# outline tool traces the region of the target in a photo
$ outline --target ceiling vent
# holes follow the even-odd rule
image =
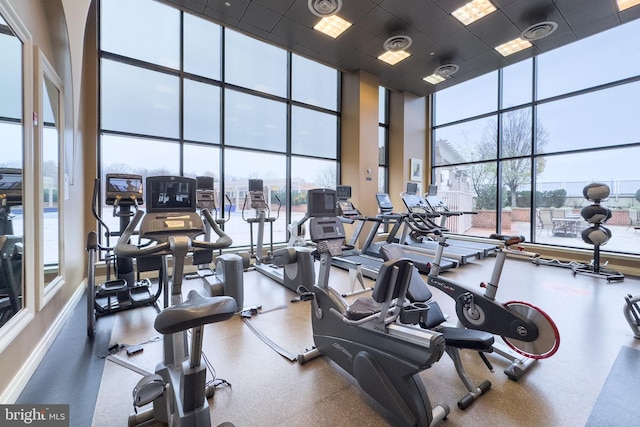
[[[445,64],[440,66],[434,70],[434,74],[444,78],[449,78],[459,70],[459,66],[455,64]]]
[[[409,36],[403,35],[397,35],[389,38],[385,41],[383,45],[385,50],[394,52],[408,49],[412,45],[412,40]]]
[[[336,14],[341,10],[342,6],[342,0],[309,0],[308,3],[309,10],[315,15],[321,17],[327,17],[332,16]]]
[[[558,25],[556,22],[550,21],[544,21],[530,26],[521,33],[521,38],[525,40],[532,41],[541,39],[551,34],[557,29]]]

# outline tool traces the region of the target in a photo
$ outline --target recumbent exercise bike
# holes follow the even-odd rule
[[[460,363],[457,348],[472,348],[479,351],[489,350],[493,341],[491,334],[452,327],[442,333],[428,328],[429,304],[404,304],[415,268],[410,260],[403,258],[386,261],[381,267],[371,297],[358,298],[350,305],[328,284],[332,257],[341,254],[345,237],[344,227],[335,212],[336,191],[326,189],[315,189],[308,192],[308,215],[310,219],[309,232],[317,247],[315,255],[320,258],[318,283],[313,287],[312,324],[315,348],[298,356],[299,363],[303,364],[319,356],[327,356],[356,379],[361,388],[395,416],[397,425],[416,426],[431,426],[443,420],[449,412],[448,406],[443,404],[432,407],[425,385],[418,375],[440,359],[445,350],[451,355],[462,380],[469,389],[469,394],[458,403],[461,408],[465,407],[490,387],[488,381],[478,387],[471,385]],[[424,328],[416,328],[418,323]]]

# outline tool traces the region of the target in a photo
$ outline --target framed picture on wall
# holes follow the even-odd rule
[[[423,160],[421,159],[417,159],[413,158],[411,159],[410,160],[410,180],[413,181],[422,181],[423,171]]]

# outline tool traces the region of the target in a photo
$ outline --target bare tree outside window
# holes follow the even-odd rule
[[[531,155],[533,143],[531,109],[522,109],[506,113],[501,115],[501,126],[502,138],[499,145],[501,159],[510,159],[510,161],[502,163],[502,183],[510,191],[510,199],[507,204],[515,208],[518,188],[523,184],[530,183],[532,179],[531,160]],[[497,177],[497,166],[495,162],[474,165],[471,170],[472,184],[478,196],[477,207],[482,208],[495,209]],[[471,148],[476,151],[474,158],[497,158],[497,144],[499,132],[497,120],[492,120],[488,124],[481,143]],[[548,133],[540,123],[535,125],[537,153],[542,153],[545,145],[548,141]],[[536,160],[536,173],[540,174],[544,171],[545,160],[541,158]]]

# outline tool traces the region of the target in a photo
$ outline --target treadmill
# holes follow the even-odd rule
[[[420,273],[428,274],[434,259],[433,254],[418,250],[403,244],[396,237],[408,219],[408,214],[394,212],[389,197],[387,193],[377,193],[376,196],[380,212],[374,219],[369,219],[375,221],[365,241],[361,250],[362,254],[377,258],[382,258],[380,251],[380,247],[387,244],[400,245],[405,252],[407,258],[411,260]],[[446,255],[442,260],[440,268],[444,270],[458,267],[461,262]],[[379,228],[383,224],[393,226],[388,234],[386,240],[381,242],[374,242],[378,232]]]
[[[383,262],[382,258],[369,256],[362,253],[356,248],[358,239],[362,232],[364,227],[367,222],[377,222],[378,218],[363,216],[349,199],[351,196],[351,186],[337,186],[337,211],[339,219],[344,223],[357,225],[347,245],[353,249],[343,251],[342,255],[332,257],[331,264],[345,270],[351,270],[359,264],[362,275],[373,280],[377,278],[378,272]]]
[[[432,220],[441,216],[429,211],[423,197],[417,194],[402,192],[401,197],[409,213],[407,222],[409,226],[404,229],[400,241],[404,244],[411,246],[415,250],[424,251],[429,254],[434,254],[439,244],[437,241],[432,239],[431,235],[436,229],[446,233],[448,229],[441,227]],[[465,264],[475,259],[479,259],[484,257],[484,252],[485,251],[458,245],[453,242],[447,242],[448,244],[444,250],[444,256],[458,260],[461,264]],[[410,230],[414,232],[409,233]]]
[[[429,192],[425,195],[425,199],[427,209],[432,212],[440,215],[441,220],[439,226],[446,229],[446,222],[448,218],[454,216],[473,215],[478,213],[474,211],[451,211],[444,200],[437,195],[437,185],[430,185]],[[482,251],[480,253],[481,257],[494,255],[501,246],[502,242],[490,239],[486,242],[473,241],[460,238],[460,236],[455,234],[448,234],[448,242],[452,245],[473,248]]]

